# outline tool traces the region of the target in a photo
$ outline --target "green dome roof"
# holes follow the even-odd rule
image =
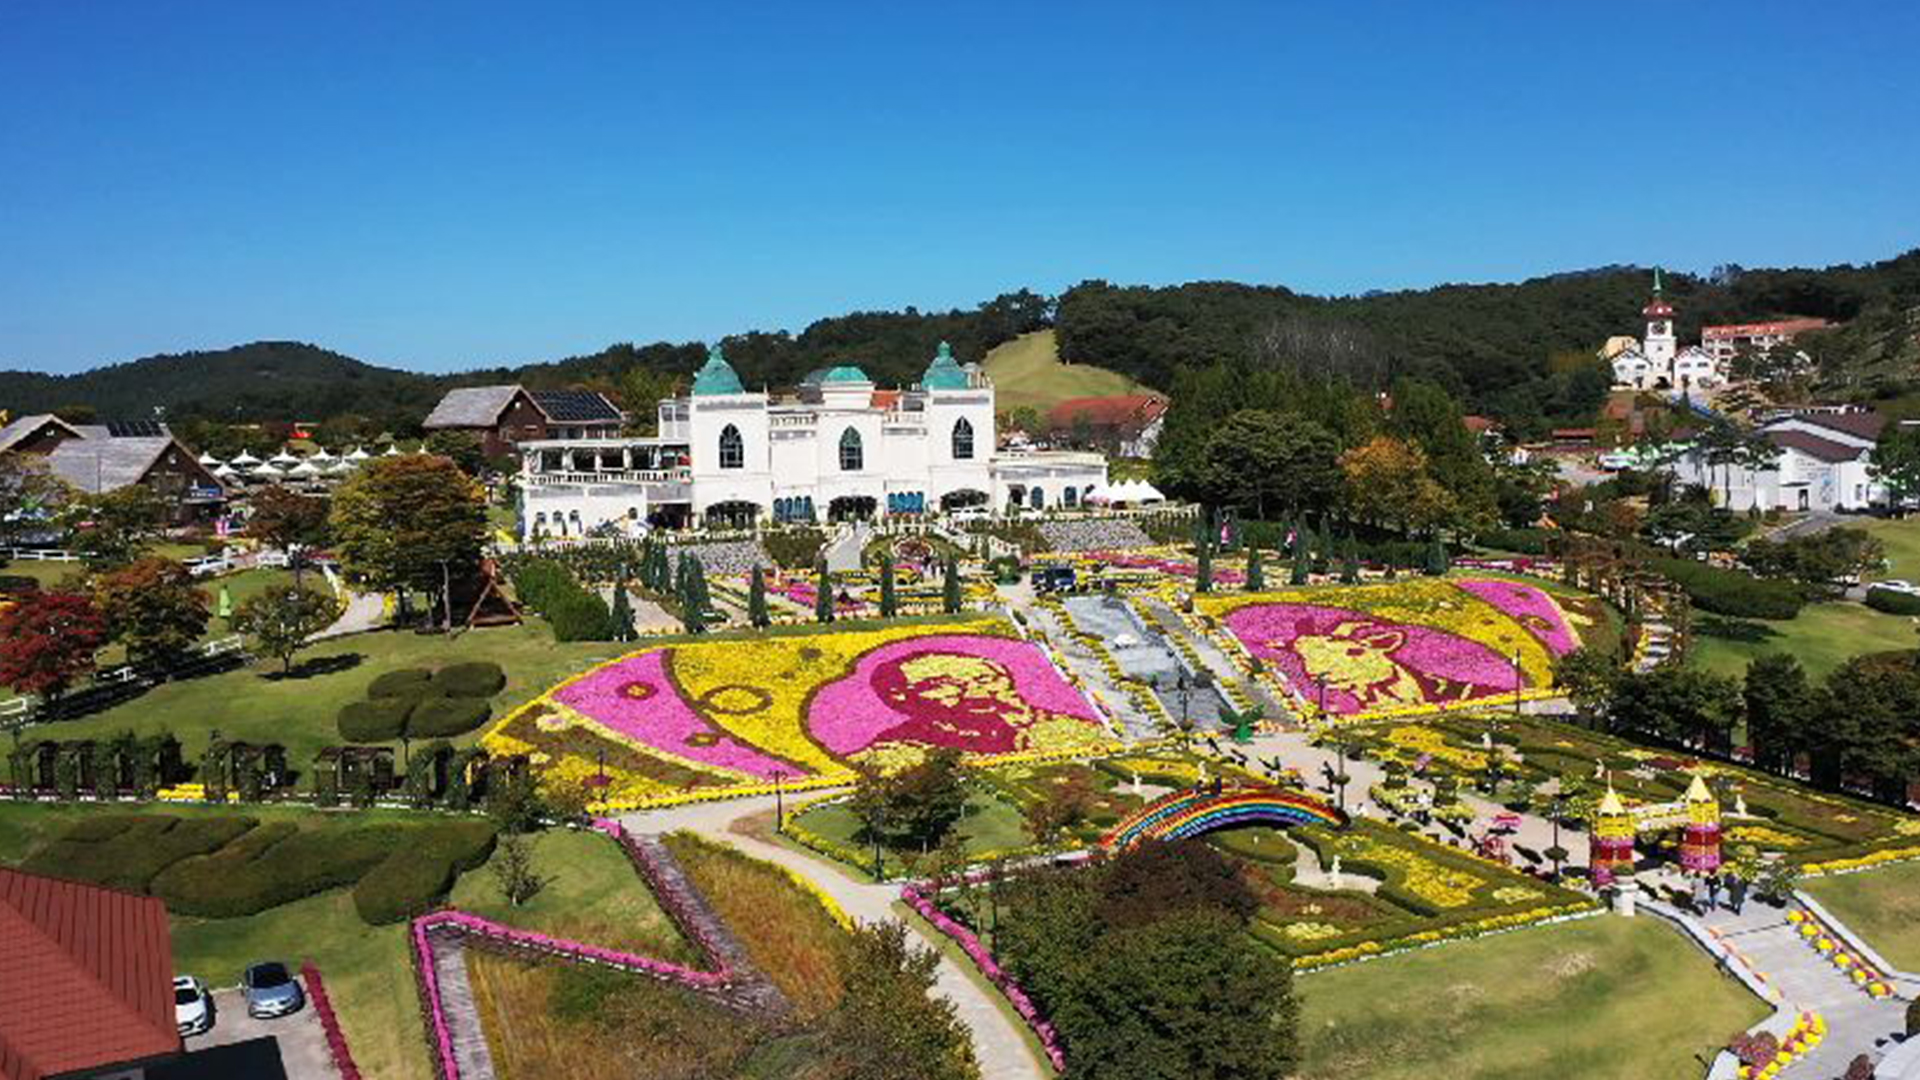
[[[737,374],[724,358],[720,347],[716,345],[709,349],[707,363],[696,373],[691,393],[699,396],[737,394],[746,393]]]
[[[848,365],[841,365],[832,368],[824,373],[821,379],[821,384],[842,383],[871,383],[870,379],[863,370],[856,366]]]
[[[953,358],[949,344],[943,341],[939,345],[936,356],[924,373],[922,383],[923,389],[934,390],[967,389],[969,385],[968,375]]]

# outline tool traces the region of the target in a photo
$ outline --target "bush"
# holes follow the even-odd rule
[[[474,661],[453,664],[442,668],[433,676],[433,682],[451,698],[490,698],[502,690],[506,682],[506,676],[499,664],[488,661]]]
[[[152,891],[175,913],[214,918],[245,917],[331,889],[353,884],[380,863],[411,846],[404,841],[413,830],[400,825],[300,828],[290,822],[266,824],[215,853],[178,862],[154,879]]]
[[[1807,599],[1802,586],[1783,580],[1763,580],[1740,571],[1719,569],[1693,560],[1662,558],[1651,560],[1652,567],[1684,588],[1692,602],[1703,611],[1737,618],[1792,619],[1798,614]]]
[[[418,697],[433,678],[432,673],[420,668],[404,668],[387,672],[375,678],[369,684],[365,695],[370,699],[401,697]]]
[[[1481,533],[1477,538],[1477,543],[1491,549],[1524,555],[1537,556],[1546,554],[1547,544],[1551,531],[1539,528],[1508,528],[1491,530]]]
[[[386,742],[398,739],[404,731],[409,714],[417,704],[414,698],[388,697],[366,701],[354,702],[342,707],[337,718],[338,732],[348,742],[365,743]]]
[[[188,818],[165,814],[110,815],[81,822],[38,850],[21,865],[24,870],[144,893],[156,875],[180,860],[218,850],[258,825],[257,819],[243,816],[216,815]]]
[[[579,591],[574,594],[559,599],[545,612],[557,642],[612,640],[613,635],[611,612],[606,603],[597,595]]]
[[[486,699],[470,697],[441,697],[422,700],[415,704],[405,723],[406,734],[412,738],[448,737],[466,733],[478,728],[490,718],[491,710]]]
[[[496,832],[490,823],[478,820],[451,822],[421,829],[406,838],[408,842],[362,877],[352,890],[355,906],[362,919],[373,926],[403,921],[429,910],[438,898],[444,895],[460,873],[482,864],[492,852]]]
[[[1920,596],[1875,587],[1868,589],[1864,600],[1867,606],[1876,610],[1890,614],[1906,616],[1920,615]]]

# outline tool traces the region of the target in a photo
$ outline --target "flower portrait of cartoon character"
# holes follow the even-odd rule
[[[1395,658],[1394,653],[1408,642],[1405,628],[1383,626],[1363,620],[1341,622],[1326,633],[1303,634],[1290,642],[1308,677],[1318,685],[1323,678],[1328,691],[1345,692],[1360,702],[1363,708],[1388,708],[1418,704],[1424,699],[1423,688],[1414,673]],[[1285,648],[1287,642],[1274,642],[1269,648]]]

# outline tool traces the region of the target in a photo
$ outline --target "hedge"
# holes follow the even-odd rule
[[[410,738],[448,737],[469,732],[481,726],[490,718],[491,710],[486,699],[473,697],[441,697],[422,700],[416,703],[406,718],[405,731]]]
[[[156,877],[151,890],[175,913],[214,918],[243,917],[356,882],[377,865],[411,846],[405,839],[416,830],[400,825],[300,828],[290,822],[266,824],[216,853],[179,861]]]
[[[386,697],[365,701],[352,702],[341,708],[337,717],[337,725],[340,736],[348,742],[363,743],[386,742],[400,738],[405,728],[409,713],[417,704],[416,699],[401,697]]]
[[[512,572],[515,591],[522,604],[536,611],[548,622],[557,642],[611,640],[614,635],[611,613],[605,601],[597,594],[582,587],[562,564],[550,558],[532,558],[519,563]]]
[[[22,865],[24,870],[144,893],[157,875],[180,860],[218,850],[255,827],[258,819],[237,814],[187,818],[172,815],[128,814],[84,819],[32,854]]]
[[[476,820],[445,823],[424,829],[360,879],[352,891],[357,912],[366,923],[380,925],[404,921],[430,909],[438,899],[446,893],[460,873],[481,865],[492,853],[496,831],[491,823]]]
[[[417,697],[434,677],[429,671],[419,668],[403,668],[384,673],[371,681],[365,695],[371,699],[395,697]]]
[[[1674,581],[1684,589],[1695,606],[1710,613],[1734,617],[1782,620],[1795,618],[1806,601],[1806,593],[1800,585],[1788,581],[1761,579],[1740,571],[1715,568],[1705,563],[1685,559],[1662,558],[1650,560],[1652,568]]]
[[[501,691],[506,683],[505,673],[499,664],[488,661],[472,661],[453,664],[441,668],[433,677],[433,682],[445,692],[449,698],[490,698]]]
[[[1483,532],[1475,538],[1479,545],[1492,549],[1532,556],[1546,555],[1551,530],[1540,528],[1503,528]]]
[[[1868,607],[1886,613],[1905,616],[1920,615],[1920,596],[1884,588],[1870,587],[1865,596],[1865,602]]]

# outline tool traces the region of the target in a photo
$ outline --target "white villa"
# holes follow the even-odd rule
[[[1864,510],[1887,501],[1886,488],[1872,476],[1869,455],[1887,420],[1871,410],[1807,410],[1782,415],[1761,426],[1756,432],[1774,446],[1778,454],[1768,467],[1751,470],[1737,466],[1711,465],[1697,448],[1688,452],[1675,463],[1675,475],[1682,483],[1697,484],[1709,490],[1715,503],[1734,511],[1782,509],[1850,512]]]
[[[1079,506],[1086,492],[1107,482],[1105,457],[1093,453],[1001,451],[996,446],[994,388],[976,364],[960,365],[944,342],[917,385],[901,390],[881,390],[856,366],[839,366],[812,373],[789,398],[746,389],[716,346],[694,378],[690,394],[658,403],[658,435],[529,441],[520,444],[519,527],[523,539],[609,533],[631,536],[654,527],[725,526],[916,515],[973,506],[995,511]]]
[[[1601,350],[1601,358],[1611,363],[1616,387],[1640,390],[1716,389],[1728,381],[1726,360],[1698,345],[1679,347],[1673,324],[1674,308],[1663,298],[1659,271],[1656,267],[1652,298],[1642,312],[1648,324],[1644,341],[1625,336],[1612,337]]]

